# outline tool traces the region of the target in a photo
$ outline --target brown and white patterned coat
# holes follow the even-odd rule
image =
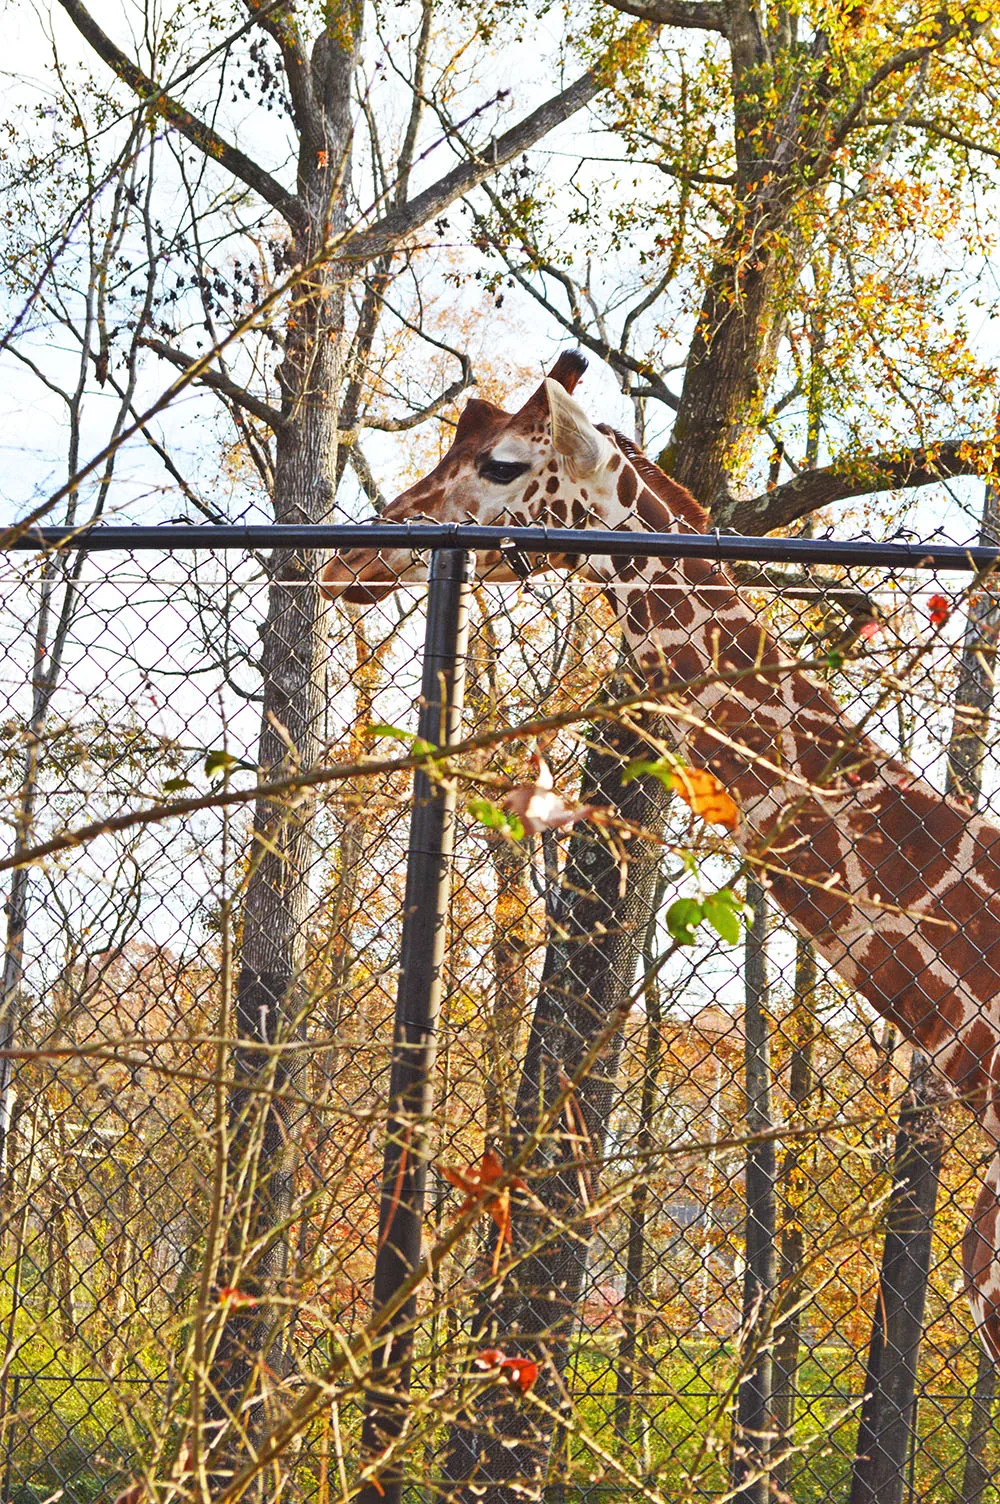
[[[639,556],[631,559],[590,558],[587,572],[601,582],[653,690],[670,684],[678,738],[690,763],[711,768],[738,800],[743,814],[737,840],[748,859],[765,861],[772,892],[791,920],[847,983],[931,1057],[955,1093],[968,1100],[986,1130],[1000,1145],[1000,828],[940,794],[882,751],[844,716],[827,688],[785,658],[724,569],[704,561],[662,561]],[[706,515],[696,501],[620,435],[591,423],[571,395],[587,363],[575,354],[564,354],[525,406],[511,416],[486,401],[470,400],[461,416],[453,445],[435,469],[386,508],[384,519],[586,527],[641,531],[704,531]],[[1000,1360],[1000,1149],[989,1169],[966,1236],[964,1258],[971,1304],[988,1348]],[[409,550],[354,549],[334,558],[322,574],[324,591],[356,601],[376,600],[421,573]],[[480,554],[478,570],[494,580],[518,578],[500,554]],[[575,567],[577,557],[553,554],[537,568]]]

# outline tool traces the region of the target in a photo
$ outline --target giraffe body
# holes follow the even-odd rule
[[[682,753],[694,766],[709,767],[740,803],[743,819],[736,840],[748,861],[761,864],[772,891],[792,922],[847,983],[929,1055],[952,1093],[966,1099],[993,1140],[1000,1140],[1000,828],[937,792],[852,726],[826,688],[784,656],[724,569],[707,562],[591,557],[584,564],[612,603],[638,665],[672,721]],[[606,528],[633,531],[702,531],[707,517],[696,501],[622,436],[590,423],[571,395],[585,364],[573,354],[561,356],[548,380],[511,416],[490,404],[470,401],[458,425],[454,444],[433,472],[389,505],[382,520],[428,517],[439,521]],[[995,1360],[1000,1358],[1000,1146],[975,1206],[963,1251],[969,1296],[982,1336]],[[422,573],[408,551],[355,549],[330,561],[322,578],[326,593],[360,601],[376,599]],[[518,578],[501,554],[479,555],[479,572],[492,581]],[[537,568],[577,567],[584,560],[553,554]]]

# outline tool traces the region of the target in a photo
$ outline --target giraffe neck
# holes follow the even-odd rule
[[[738,841],[745,859],[756,865],[790,919],[849,985],[928,1053],[956,1090],[980,1106],[986,1127],[1000,1139],[1000,1116],[989,1085],[1000,1049],[1000,829],[938,793],[853,727],[826,687],[783,655],[756,612],[724,570],[703,561],[672,562],[641,558],[611,562],[604,584],[637,662],[654,689],[686,684],[666,703],[683,753],[693,765],[709,767],[740,802],[743,815]],[[632,480],[619,479],[618,497],[636,487],[632,512],[639,526],[668,530],[672,522],[662,487],[628,457]]]

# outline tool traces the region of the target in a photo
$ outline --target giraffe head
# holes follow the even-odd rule
[[[631,463],[612,431],[594,426],[572,395],[588,363],[578,351],[562,353],[546,378],[517,412],[510,414],[489,402],[470,398],[459,420],[451,448],[431,472],[385,507],[381,522],[421,521],[509,526],[615,527],[641,525],[632,506],[640,487],[619,485]],[[408,548],[361,548],[342,551],[326,565],[320,581],[325,595],[366,603],[390,594],[399,584],[426,579],[426,567]],[[479,554],[477,572],[495,582],[520,578],[498,552]],[[556,555],[538,559],[539,570],[577,564],[576,556]],[[664,526],[663,517],[647,520],[645,526]]]

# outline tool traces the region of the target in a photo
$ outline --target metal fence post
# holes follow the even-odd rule
[[[455,793],[417,770],[414,781],[390,1084],[390,1097],[380,1210],[379,1241],[374,1274],[373,1310],[376,1314],[399,1290],[420,1260],[427,1162],[426,1137],[431,1111],[454,826]],[[461,718],[467,634],[468,552],[446,549],[431,556],[418,736],[439,746],[456,739]],[[367,1396],[362,1438],[362,1457],[375,1456],[402,1431],[408,1405],[416,1300],[412,1296],[386,1321],[372,1356],[374,1386]],[[404,1472],[400,1465],[391,1465],[360,1491],[359,1504],[399,1504]]]

